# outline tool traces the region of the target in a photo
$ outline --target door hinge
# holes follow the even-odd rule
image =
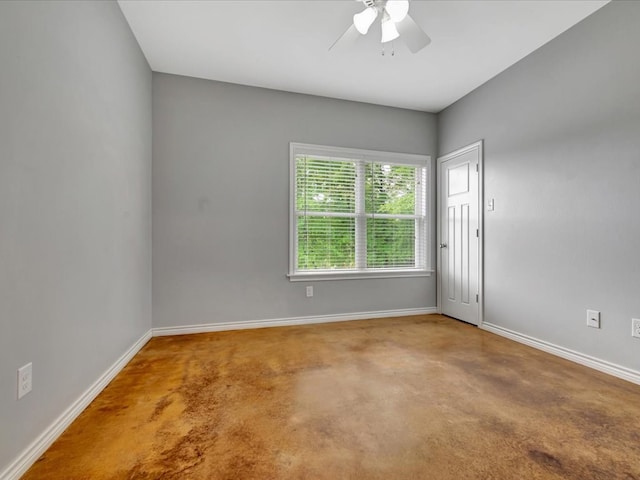
[[[479,164],[476,164],[475,168],[476,172],[479,172]]]
[[[479,301],[479,296],[480,295],[476,294],[476,303],[480,302]]]
[[[479,238],[479,229],[476,229],[476,237]]]

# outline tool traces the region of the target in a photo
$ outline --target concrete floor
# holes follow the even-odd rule
[[[640,387],[437,315],[153,338],[27,473],[24,479],[422,479],[445,480],[484,479],[612,479],[640,480]]]

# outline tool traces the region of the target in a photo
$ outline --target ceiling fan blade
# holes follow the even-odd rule
[[[400,38],[404,41],[412,53],[416,53],[429,44],[431,40],[427,34],[422,29],[408,14],[404,19],[396,24],[396,28],[400,34]]]
[[[358,31],[355,26],[356,25],[351,24],[349,28],[330,46],[328,50],[330,51],[341,41],[345,42],[347,41],[351,41],[360,36]]]

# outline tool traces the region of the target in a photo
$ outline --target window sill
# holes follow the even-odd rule
[[[389,270],[387,271],[363,272],[354,271],[336,272],[337,271],[287,274],[287,276],[291,282],[338,280],[371,279],[394,278],[430,277],[435,272],[432,270]]]

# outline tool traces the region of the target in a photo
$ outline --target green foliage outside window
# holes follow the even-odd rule
[[[416,167],[388,165],[374,163],[366,166],[365,193],[365,212],[375,214],[402,214],[411,215],[415,214],[416,194]],[[399,267],[411,267],[415,265],[415,219],[379,218],[367,218],[367,267],[372,268]]]
[[[298,218],[298,268],[307,270],[342,269],[350,269],[355,268],[355,219],[349,218],[321,217]]]
[[[416,218],[380,218],[375,215],[416,215],[416,205],[417,167],[390,165],[379,163],[366,163],[359,169],[356,161],[338,161],[308,157],[299,157],[296,162],[296,209],[299,213],[297,220],[297,269],[304,270],[356,269],[356,183],[358,170],[364,175],[364,207],[366,235],[366,266],[370,268],[415,267]]]

